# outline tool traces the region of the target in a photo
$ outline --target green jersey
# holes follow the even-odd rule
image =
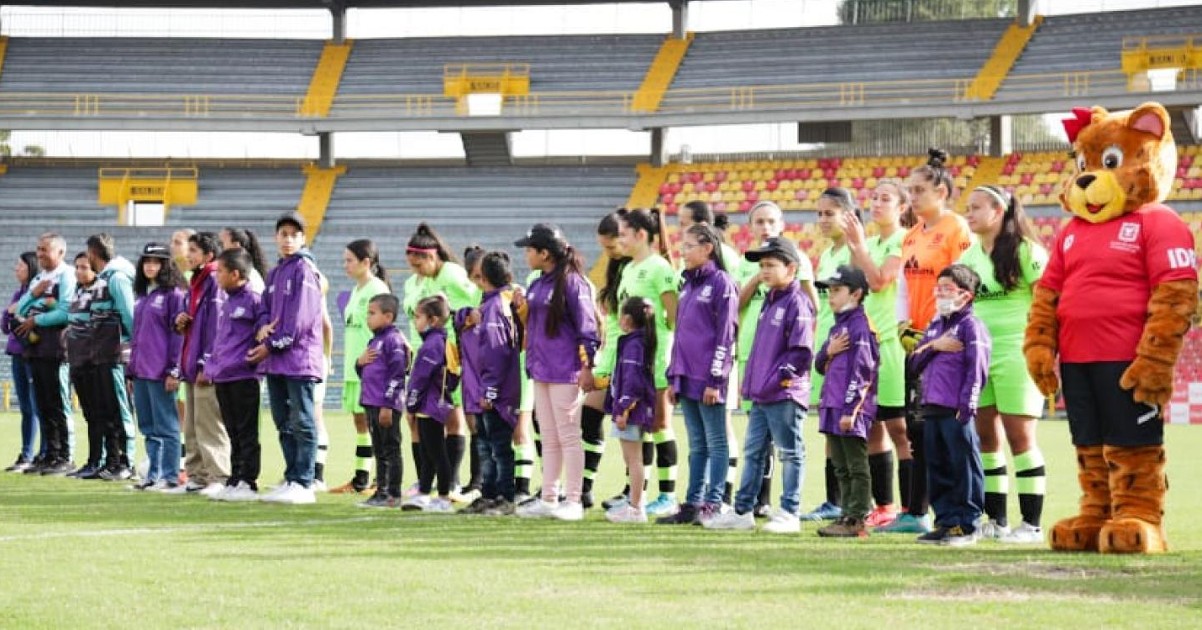
[[[657,390],[667,387],[666,373],[673,340],[662,297],[664,293],[678,294],[679,280],[676,272],[669,261],[660,255],[653,254],[640,261],[632,261],[623,268],[618,288],[619,304],[623,304],[630,297],[640,297],[649,301],[653,307],[656,327],[657,342],[654,372]]]
[[[351,292],[344,315],[344,342],[343,347],[344,357],[343,376],[345,382],[359,382],[359,377],[356,368],[356,362],[375,333],[368,328],[366,321],[369,301],[377,295],[391,293],[386,283],[373,275],[370,280],[362,286],[355,286]]]
[[[620,301],[615,309],[602,306],[605,311],[604,334],[603,342],[594,359],[596,375],[605,376],[612,375],[616,362],[616,346],[621,334],[618,313],[621,305]],[[621,270],[618,276],[621,277]]]
[[[839,266],[851,265],[851,252],[849,247],[845,245],[833,245],[821,253],[816,272],[816,276],[819,281],[833,276]],[[834,315],[826,299],[827,291],[823,289],[818,289],[819,298],[816,307],[817,312],[815,338],[815,345],[819,346],[825,341],[834,322]]]
[[[456,262],[444,262],[436,276],[431,278],[413,274],[404,283],[402,306],[410,322],[409,342],[414,349],[420,347],[421,341],[413,322],[416,306],[420,300],[441,293],[445,295],[449,303],[452,313],[461,308],[479,306],[481,295],[479,289],[471,282],[465,269]],[[454,338],[453,327],[447,326],[448,337]]]
[[[1039,280],[1048,261],[1048,252],[1041,246],[1029,241],[1023,241],[1019,247],[1019,277],[1017,286],[1008,291],[1003,290],[995,275],[995,269],[992,261],[979,242],[974,242],[961,256],[958,262],[970,267],[980,275],[981,282],[973,302],[974,313],[985,325],[997,349],[999,340],[1016,344],[1020,347],[1028,319],[1029,310],[1033,300],[1032,287]]]
[[[864,301],[865,310],[874,329],[879,337],[887,334],[896,336],[899,322],[897,305],[899,286],[896,277],[886,288],[870,292]],[[901,258],[901,247],[906,232],[900,229],[884,240],[879,236],[870,237],[866,243],[869,256],[878,269],[884,266],[890,257]],[[902,277],[900,268],[898,268],[898,278]]]

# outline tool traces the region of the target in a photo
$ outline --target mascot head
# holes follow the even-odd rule
[[[1145,204],[1163,201],[1169,193],[1177,164],[1176,148],[1170,130],[1170,116],[1161,104],[1148,102],[1131,111],[1112,114],[1100,107],[1073,109],[1074,117],[1063,122],[1074,151],[1076,169],[1064,184],[1060,199],[1064,208],[1075,215],[1092,223],[1101,223],[1134,211]]]

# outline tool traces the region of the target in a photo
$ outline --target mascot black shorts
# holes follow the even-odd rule
[[[1065,401],[1073,444],[1077,446],[1146,446],[1163,444],[1163,410],[1158,407],[1134,402],[1131,391],[1122,389],[1118,383],[1130,362],[1097,362],[1093,363],[1064,363],[1060,364],[1063,397]]]

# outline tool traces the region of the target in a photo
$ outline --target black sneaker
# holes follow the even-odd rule
[[[515,505],[504,498],[497,498],[491,502],[488,508],[480,513],[485,516],[512,516],[515,512]]]
[[[939,545],[946,544],[949,537],[949,528],[937,525],[934,530],[918,537],[916,541],[922,544],[937,544]]]
[[[680,505],[676,514],[655,519],[655,524],[660,525],[686,525],[699,524],[699,511],[697,506],[687,503]]]
[[[378,492],[365,501],[358,503],[358,507],[369,508],[389,508],[394,506],[394,501],[386,493]]]
[[[24,470],[22,474],[40,475],[42,470],[49,462],[44,458],[40,456],[35,456],[29,467]]]
[[[71,472],[75,468],[72,462],[64,460],[58,460],[51,463],[42,468],[41,475],[46,476],[63,476]]]
[[[23,472],[32,466],[32,461],[21,456],[18,456],[14,463],[5,469],[5,472],[15,473],[19,473]]]
[[[458,514],[472,515],[478,515],[482,514],[488,509],[492,507],[493,501],[483,497],[479,497],[467,506],[460,510],[459,510]]]
[[[772,505],[768,503],[762,503],[754,506],[753,511],[755,518],[768,518],[772,513]]]
[[[619,505],[626,504],[629,500],[628,496],[624,493],[620,493],[602,502],[602,509],[609,510]]]
[[[97,477],[105,481],[122,481],[130,479],[133,475],[132,471],[128,468],[124,467],[119,467],[115,468],[106,468],[101,470],[97,473]]]
[[[65,477],[72,478],[79,478],[82,474],[95,472],[97,469],[96,465],[89,463],[85,463],[84,465],[65,475]]]
[[[78,479],[85,480],[96,480],[101,479],[101,474],[106,470],[101,466],[94,466],[91,470],[84,472],[77,476]]]

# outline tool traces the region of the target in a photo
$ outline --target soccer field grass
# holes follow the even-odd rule
[[[581,524],[357,509],[354,497],[322,495],[315,506],[215,503],[204,499],[129,492],[124,484],[0,474],[0,628],[135,627],[482,627],[744,627],[769,625],[779,627],[960,627],[1051,628],[1084,627],[1195,627],[1202,616],[1202,463],[1202,427],[1168,427],[1170,483],[1168,529],[1171,554],[1149,557],[1052,554],[1045,546],[1015,547],[986,542],[964,549],[920,547],[910,535],[875,535],[866,540],[821,540],[809,524],[799,536],[711,532],[692,527],[618,526],[606,523],[594,509]],[[1049,421],[1039,427],[1049,475],[1045,525],[1072,513],[1077,497],[1074,460],[1065,422]],[[353,441],[347,416],[328,414],[332,447],[327,478],[338,484],[350,475]],[[811,417],[806,423],[808,462],[802,505],[811,508],[822,496],[822,442]],[[612,495],[622,486],[620,456],[611,440],[599,479],[598,498]],[[264,413],[264,482],[272,483],[282,467],[274,430]],[[16,456],[18,427],[13,413],[0,415],[0,457]],[[678,495],[685,491],[684,430],[677,421],[683,454]],[[412,462],[405,461],[406,484],[412,479]],[[1016,499],[1011,497],[1012,519],[1017,517]]]

